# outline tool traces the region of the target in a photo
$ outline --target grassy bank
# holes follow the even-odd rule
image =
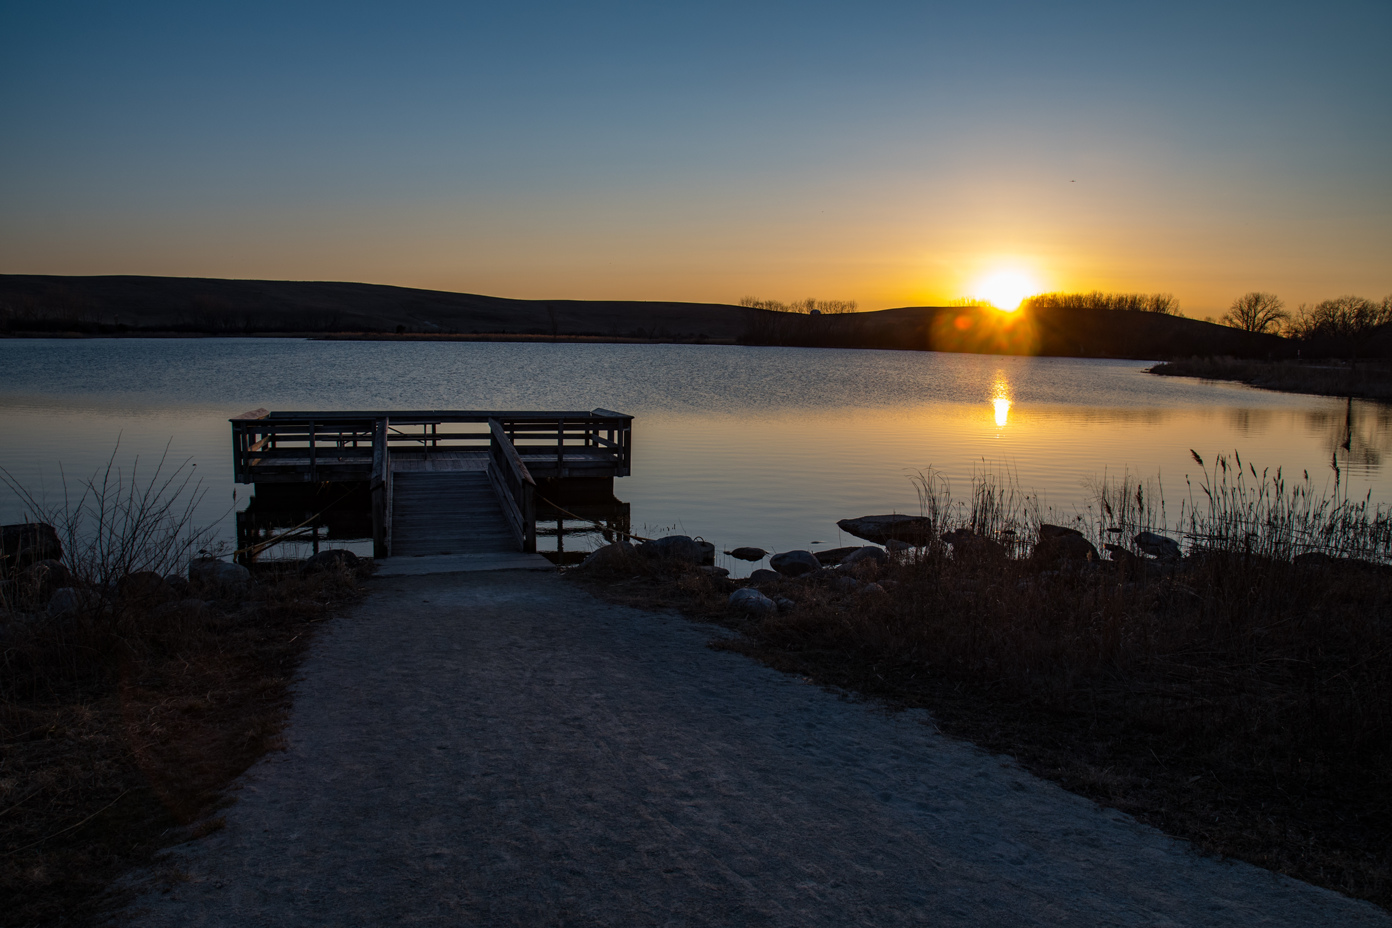
[[[600,594],[636,604],[668,604],[742,632],[729,646],[790,672],[902,706],[927,707],[943,730],[1017,759],[1035,773],[1191,842],[1201,851],[1233,857],[1392,907],[1392,569],[1392,517],[1361,503],[1324,499],[1224,457],[1167,522],[1160,500],[1132,484],[1100,486],[1095,513],[1077,525],[1094,545],[1117,544],[1113,557],[1070,559],[1038,545],[1038,517],[1013,503],[1024,496],[986,478],[960,504],[936,489],[926,500],[937,530],[963,527],[1000,545],[950,548],[937,540],[890,561],[759,583],[766,596],[786,599],[778,611],[761,617],[732,614],[725,601],[737,584],[697,569],[634,558],[614,571],[576,574]],[[1144,557],[1127,541],[1144,529],[1167,528],[1188,547],[1183,557],[1169,562]]]
[[[217,829],[224,789],[257,758],[276,748],[289,708],[289,682],[319,623],[358,596],[358,572],[346,564],[323,563],[322,569],[249,572],[218,559],[198,560],[198,570],[184,570],[210,536],[191,521],[201,494],[189,467],[156,466],[138,480],[139,466],[123,475],[114,464],[68,492],[62,505],[46,509],[0,469],[0,480],[19,496],[39,526],[6,530],[0,567],[0,925],[92,925],[122,900],[108,889],[124,873],[152,862],[159,850]]]
[[[1332,396],[1350,396],[1392,402],[1392,366],[1385,362],[1369,361],[1352,363],[1335,361],[1304,362],[1291,360],[1277,361],[1262,361],[1223,357],[1211,357],[1172,361],[1156,365],[1150,371],[1156,375],[1196,377],[1204,379],[1235,381],[1266,389]]]

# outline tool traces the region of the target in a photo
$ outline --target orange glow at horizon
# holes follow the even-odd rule
[[[1013,269],[999,269],[992,272],[978,282],[975,289],[976,295],[985,300],[992,306],[1007,313],[1016,311],[1026,297],[1038,292],[1040,288],[1035,280],[1024,272]]]

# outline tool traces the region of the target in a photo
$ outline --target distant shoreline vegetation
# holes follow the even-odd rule
[[[1356,296],[1339,297],[1288,313],[1277,296],[1255,291],[1238,298],[1220,322],[1178,316],[1179,302],[1169,293],[1045,293],[1026,298],[1017,311],[1006,313],[970,299],[953,306],[922,306],[860,312],[855,301],[809,297],[788,302],[751,296],[733,304],[624,301],[526,300],[355,283],[234,280],[146,277],[79,277],[0,274],[0,337],[119,337],[240,336],[369,339],[672,343],[884,349],[1166,361],[1218,357],[1266,361],[1326,359],[1392,359],[1392,295],[1379,302]]]

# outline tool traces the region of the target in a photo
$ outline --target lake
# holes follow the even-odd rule
[[[1190,449],[1205,457],[1236,450],[1246,462],[1310,479],[1333,492],[1335,458],[1342,474],[1341,492],[1392,504],[1392,483],[1384,462],[1392,448],[1392,407],[1147,374],[1148,362],[881,351],[678,345],[332,341],[243,339],[0,340],[0,467],[50,502],[61,497],[60,469],[70,479],[89,476],[113,454],[126,471],[137,457],[145,469],[168,448],[171,461],[191,461],[208,492],[200,512],[230,546],[235,540],[235,510],[245,507],[252,488],[232,484],[229,417],[251,409],[615,409],[635,416],[633,476],[615,480],[615,496],[629,505],[631,525],[638,535],[676,531],[704,537],[722,548],[751,544],[773,550],[855,543],[836,529],[837,519],[874,513],[919,511],[913,477],[931,468],[947,477],[958,497],[966,494],[974,472],[1010,473],[1055,521],[1086,511],[1096,479],[1128,473],[1159,482],[1174,505],[1189,494],[1184,480],[1201,476]],[[0,522],[25,518],[18,500],[0,488]],[[368,554],[370,542],[347,545]]]

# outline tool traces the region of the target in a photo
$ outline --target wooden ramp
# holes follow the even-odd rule
[[[489,554],[518,551],[517,540],[507,523],[501,506],[485,472],[476,470],[447,472],[410,471],[393,473],[392,557]]]

